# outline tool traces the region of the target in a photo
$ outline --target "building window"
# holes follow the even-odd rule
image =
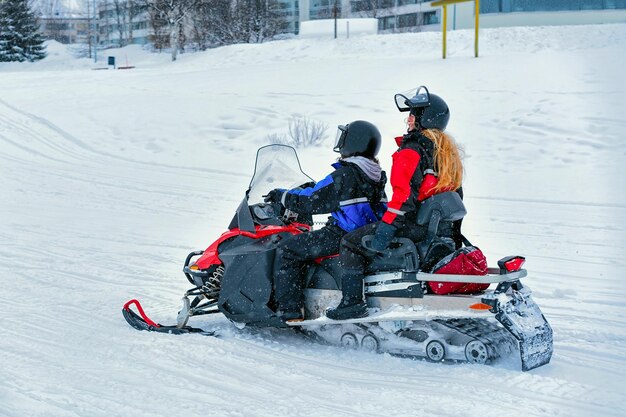
[[[384,30],[395,29],[395,16],[390,16],[379,19],[379,30]]]
[[[626,9],[626,0],[552,0],[548,1],[542,0],[481,0],[480,7],[481,13],[498,13],[521,12],[562,11],[591,10],[614,9]]]
[[[371,11],[373,6],[373,3],[369,1],[359,0],[352,0],[351,3],[351,8],[352,12],[358,12]]]
[[[424,12],[422,15],[422,21],[424,25],[426,25],[439,24],[440,22],[436,11],[430,11],[428,12]]]
[[[412,14],[399,15],[398,18],[398,22],[397,27],[400,28],[413,27],[417,26],[417,13],[410,13]]]

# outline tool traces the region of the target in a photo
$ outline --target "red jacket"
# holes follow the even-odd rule
[[[393,192],[392,197],[388,204],[387,210],[383,217],[382,221],[400,228],[406,221],[415,221],[420,202],[434,194],[434,188],[438,182],[437,175],[434,169],[434,143],[429,139],[417,131],[412,131],[401,137],[396,138],[399,149],[394,153],[390,179]]]

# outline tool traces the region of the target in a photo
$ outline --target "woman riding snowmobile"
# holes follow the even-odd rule
[[[463,167],[458,148],[454,141],[445,131],[450,115],[449,109],[445,101],[437,95],[429,93],[425,87],[420,87],[413,98],[404,100],[404,108],[398,107],[400,111],[410,111],[407,134],[396,138],[399,149],[394,153],[390,180],[393,191],[393,196],[381,221],[370,224],[346,235],[341,243],[340,256],[342,267],[342,301],[336,308],[327,310],[327,317],[336,320],[363,317],[369,315],[363,293],[363,281],[365,267],[376,253],[381,253],[387,248],[394,237],[405,237],[417,243],[423,240],[427,234],[427,228],[417,224],[416,217],[422,201],[436,194],[455,190],[461,194]],[[459,239],[460,231],[458,225],[442,222],[437,235]],[[370,247],[366,248],[362,245],[362,238],[367,235],[374,235]]]
[[[293,236],[283,240],[278,244],[274,277],[274,310],[279,318],[285,321],[303,319],[305,268],[306,263],[318,258],[338,254],[341,240],[345,234],[366,225],[380,220],[385,210],[385,192],[386,176],[376,158],[381,146],[381,133],[372,123],[358,120],[338,128],[337,141],[333,150],[341,155],[338,162],[332,165],[336,169],[313,186],[289,190],[275,189],[269,192],[265,198],[266,202],[280,203],[289,210],[301,214],[331,214],[325,226],[318,230]]]

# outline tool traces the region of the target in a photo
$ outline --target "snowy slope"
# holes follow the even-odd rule
[[[481,58],[472,58],[472,31],[449,33],[449,60],[440,60],[440,34],[431,33],[362,37],[335,41],[290,40],[259,45],[236,45],[169,60],[167,55],[150,55],[135,47],[112,53],[136,69],[125,71],[92,71],[93,62],[74,59],[58,48],[51,58],[34,64],[0,64],[0,327],[0,416],[335,416],[339,415],[390,416],[622,416],[626,414],[626,294],[623,283],[626,207],[624,168],[626,161],[626,92],[623,69],[626,64],[626,25],[498,29],[481,31]],[[305,115],[333,126],[360,118],[376,123],[387,140],[381,154],[382,165],[390,168],[393,137],[402,132],[404,115],[396,112],[392,96],[421,84],[447,99],[453,113],[449,128],[466,151],[466,234],[484,250],[492,264],[504,255],[521,254],[527,256],[528,283],[555,332],[555,352],[551,364],[527,373],[503,366],[442,365],[317,345],[287,331],[238,329],[223,318],[193,319],[192,325],[218,329],[223,338],[158,335],[133,331],[120,316],[121,307],[129,298],[139,298],[155,321],[173,322],[181,294],[188,288],[180,268],[188,251],[204,248],[225,229],[252,173],[254,153],[269,133],[284,133],[291,115]],[[301,150],[302,167],[314,178],[326,174],[333,159],[331,127],[325,147]]]

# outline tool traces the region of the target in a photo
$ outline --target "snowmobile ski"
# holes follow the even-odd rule
[[[187,326],[181,326],[183,327],[162,325],[153,321],[149,318],[148,318],[138,300],[134,299],[127,302],[122,309],[123,316],[130,326],[138,330],[142,330],[156,332],[174,334],[180,334],[195,333],[208,336],[215,336],[215,332],[208,331],[198,328]],[[139,314],[136,313],[130,309],[130,305],[134,304],[138,310]]]

